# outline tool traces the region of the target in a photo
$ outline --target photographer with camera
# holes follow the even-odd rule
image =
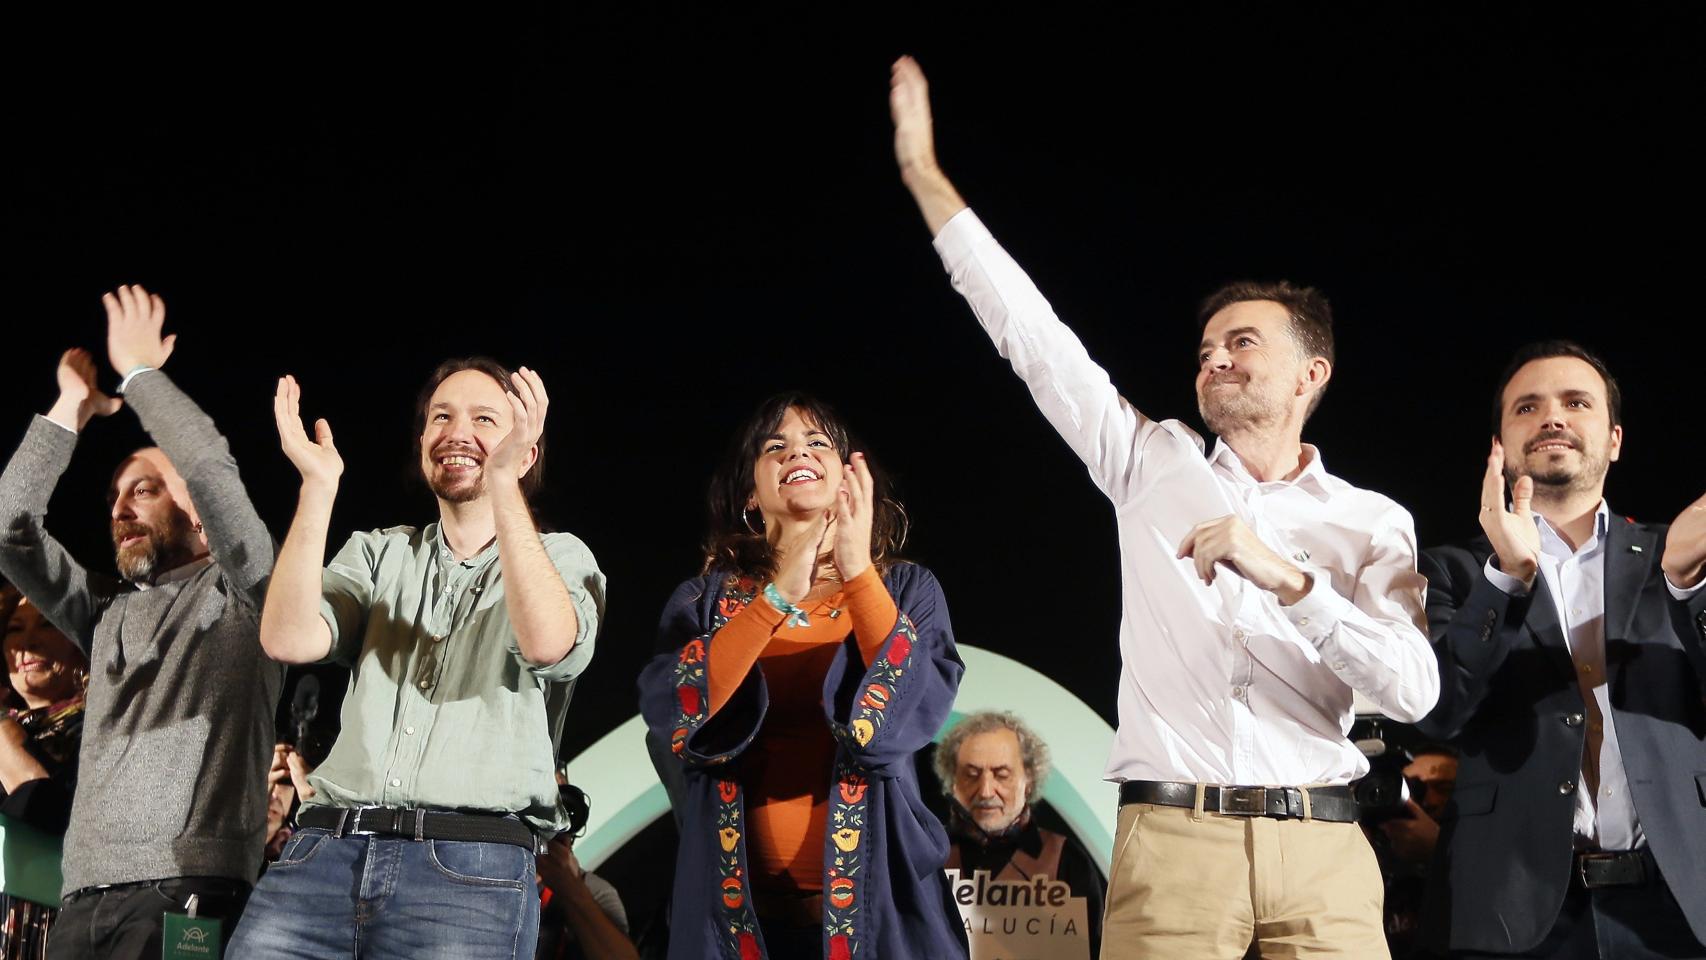
[[[557,775],[562,803],[569,815],[570,829],[552,839],[536,860],[541,889],[540,931],[536,959],[546,960],[638,960],[638,951],[628,936],[627,914],[616,889],[604,879],[582,868],[573,851],[574,841],[584,833],[591,805],[584,791],[569,782],[561,769]]]

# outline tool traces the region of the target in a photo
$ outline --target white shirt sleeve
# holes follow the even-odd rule
[[[1509,574],[1497,568],[1494,564],[1494,556],[1490,556],[1484,565],[1483,572],[1487,579],[1502,592],[1510,596],[1520,597],[1530,594],[1530,587],[1520,579]]]
[[[1667,589],[1673,598],[1685,602],[1706,587],[1706,580],[1687,588],[1678,587],[1672,583],[1667,575],[1664,579]]]
[[[1329,669],[1346,684],[1372,701],[1383,713],[1401,722],[1417,722],[1431,710],[1439,696],[1438,663],[1426,635],[1425,579],[1416,569],[1413,523],[1407,512],[1394,505],[1373,529],[1375,533],[1366,562],[1357,572],[1353,595],[1348,599],[1335,592],[1325,571],[1311,570],[1313,584],[1310,593],[1293,605],[1281,608],[1300,633],[1316,647]]]
[[[956,290],[964,297],[1001,354],[1027,386],[1042,413],[1088,467],[1096,485],[1118,504],[1134,488],[1141,442],[1157,426],[1117,394],[1105,370],[1092,361],[1079,339],[1062,323],[1030,278],[997,242],[969,207],[952,217],[933,242]]]

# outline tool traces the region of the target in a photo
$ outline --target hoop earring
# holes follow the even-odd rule
[[[910,533],[910,518],[904,507],[899,501],[892,498],[885,497],[883,502],[891,506],[899,516],[899,527],[894,546],[897,551],[903,548]]]
[[[749,532],[756,536],[763,536],[762,531],[753,527],[748,513],[749,507],[743,506],[741,514],[744,523]]]

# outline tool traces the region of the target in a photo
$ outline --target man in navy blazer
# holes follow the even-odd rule
[[[1600,360],[1577,344],[1550,340],[1519,350],[1496,391],[1495,432],[1481,496],[1481,539],[1423,553],[1431,637],[1440,665],[1442,697],[1419,727],[1429,735],[1454,741],[1462,751],[1455,796],[1447,808],[1431,876],[1429,935],[1454,957],[1706,957],[1706,659],[1701,631],[1678,629],[1701,621],[1706,560],[1706,496],[1668,527],[1642,523],[1609,511],[1603,495],[1605,475],[1622,450],[1619,388]]]

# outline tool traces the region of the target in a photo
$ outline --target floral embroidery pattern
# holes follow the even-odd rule
[[[843,756],[837,758],[829,834],[825,852],[824,903],[825,927],[830,939],[829,957],[849,958],[860,938],[859,910],[867,846],[868,782],[865,776]]]
[[[851,760],[880,730],[907,668],[917,633],[905,614],[866,676],[867,684],[854,705],[855,714],[848,726],[835,725],[835,734],[843,741],[833,770],[832,809],[825,851],[824,926],[828,939],[828,960],[852,960],[862,941],[863,924],[860,915],[868,854],[869,780]],[[718,779],[716,783],[715,849],[718,868],[714,900],[721,912],[722,954],[741,960],[764,960],[745,868],[743,791],[735,779]],[[672,749],[680,754],[692,732],[707,719],[706,643],[703,637],[684,645],[674,671],[681,714],[672,738]],[[759,586],[750,580],[730,577],[723,585],[713,612],[707,639],[752,602]]]
[[[706,635],[692,640],[682,647],[675,666],[674,675],[680,712],[677,727],[672,733],[671,748],[675,754],[680,755],[692,731],[707,719],[706,673],[707,639],[745,608],[757,594],[757,585],[748,579],[731,576],[725,581],[712,616],[711,629]]]
[[[912,622],[902,613],[898,626],[866,676],[867,684],[855,704],[855,715],[846,729],[837,725],[836,734],[842,738],[844,750],[838,754],[831,800],[833,807],[826,846],[825,895],[825,929],[829,936],[829,960],[850,960],[861,943],[862,924],[858,916],[863,896],[864,868],[868,860],[869,780],[851,760],[876,735],[897,695],[900,680],[910,665],[910,656],[916,635]]]
[[[835,731],[848,749],[856,753],[873,739],[884,723],[887,709],[894,700],[901,678],[910,664],[910,655],[917,634],[910,620],[903,612],[894,633],[889,639],[884,650],[873,663],[867,677],[870,681],[855,704],[855,714],[845,729],[838,725]],[[853,743],[845,742],[850,737]]]
[[[746,873],[743,840],[744,803],[739,782],[725,778],[716,780],[715,850],[718,867],[714,900],[722,914],[719,926],[724,935],[723,955],[741,960],[763,960],[756,917],[752,911]],[[674,671],[681,713],[671,741],[674,753],[681,753],[690,734],[707,719],[707,639],[751,603],[759,589],[751,580],[731,576],[723,585],[712,615],[710,629],[704,637],[692,640],[682,648]]]

